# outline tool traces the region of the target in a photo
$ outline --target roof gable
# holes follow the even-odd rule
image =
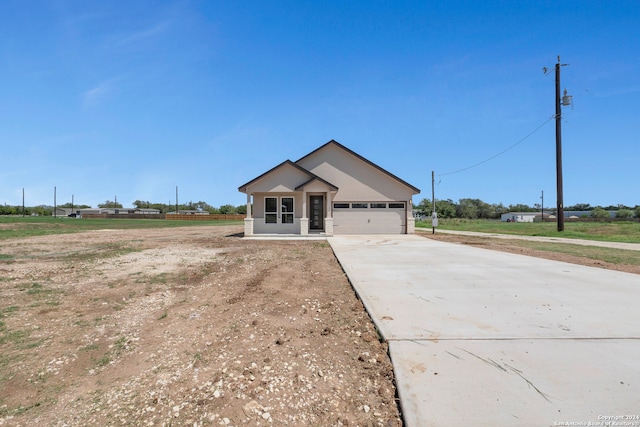
[[[296,191],[302,190],[305,186],[306,187],[315,182],[319,182],[327,186],[330,190],[335,191],[339,190],[337,189],[339,188],[329,182],[317,176],[314,176],[314,177],[307,181],[297,187],[296,186]]]
[[[332,140],[314,150],[305,156],[304,156],[294,162],[299,165],[312,164],[313,157],[319,156],[321,152],[325,150],[329,147],[335,147],[354,157],[377,170],[388,177],[407,187],[415,194],[420,193],[420,189],[399,178],[395,175],[352,150],[339,143],[339,142],[333,139]]]
[[[243,193],[252,192],[294,191],[299,191],[304,187],[314,182],[320,182],[324,184],[334,191],[338,189],[336,186],[305,169],[301,166],[289,160],[287,160],[239,187],[238,190]]]
[[[312,179],[315,175],[298,165],[289,160],[287,160],[241,186],[237,189],[241,192],[247,193],[249,191],[291,191],[300,184]]]

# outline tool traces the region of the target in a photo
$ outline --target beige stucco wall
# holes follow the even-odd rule
[[[335,145],[328,145],[312,155],[298,162],[301,166],[340,188],[334,198],[334,202],[345,201],[403,201],[410,200],[412,196],[411,190],[401,183],[393,179],[369,164],[353,156],[346,155],[345,151]]]
[[[267,175],[251,185],[247,187],[246,191],[253,194],[257,193],[276,192],[282,193],[285,192],[294,192],[296,187],[305,182],[309,179],[309,175],[289,164],[285,164],[274,172]]]

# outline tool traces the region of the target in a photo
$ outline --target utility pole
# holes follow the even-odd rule
[[[57,209],[56,196],[56,192],[57,190],[55,186],[54,187],[54,217],[57,217]]]
[[[437,225],[437,216],[435,204],[435,197],[434,184],[435,178],[434,171],[432,171],[432,234],[435,234],[435,228]]]
[[[544,222],[544,192],[542,189],[541,194],[541,222]]]
[[[22,216],[25,217],[25,198],[24,187],[22,190]]]
[[[176,186],[176,206],[175,213],[178,214],[178,186]]]
[[[569,64],[560,64],[560,57],[558,54],[558,61],[555,67],[555,102],[556,112],[555,116],[556,120],[556,163],[557,185],[557,231],[560,232],[564,231],[564,216],[563,193],[562,155],[561,114],[561,100],[563,105],[570,105],[570,97],[567,97],[565,90],[565,97],[561,98],[560,85],[560,68]]]

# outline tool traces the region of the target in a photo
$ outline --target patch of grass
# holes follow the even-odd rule
[[[8,260],[12,260],[14,257],[13,255],[7,254],[0,254],[0,261]]]
[[[440,219],[438,229],[490,233],[567,238],[630,243],[640,243],[640,222],[565,222],[565,232],[558,232],[556,223],[549,222],[541,223],[509,223],[492,220]],[[431,221],[416,221],[416,227],[431,228]]]
[[[38,408],[44,407],[54,402],[54,399],[46,399],[46,400],[29,405],[23,406],[21,405],[17,407],[13,408],[9,408],[4,405],[0,408],[0,417],[16,416],[20,416],[28,412]]]
[[[98,359],[97,366],[99,367],[103,367],[110,363],[111,361],[111,357],[110,359],[109,355],[104,355],[99,361]]]
[[[40,283],[34,283],[29,287],[27,287],[27,294],[33,296],[49,296],[53,294],[58,294],[63,292],[62,290],[58,290],[54,289],[46,288]]]
[[[551,243],[520,241],[510,241],[510,243],[517,246],[548,252],[560,253],[609,263],[617,265],[640,265],[640,251],[626,250],[607,248],[577,245],[558,243]]]
[[[8,343],[16,345],[25,345],[32,332],[32,329],[8,330],[5,324],[0,329],[0,345]]]
[[[135,252],[141,251],[141,249],[130,246],[126,243],[118,242],[113,242],[94,246],[90,249],[86,249],[81,251],[71,251],[64,254],[60,258],[61,260],[74,263],[81,262],[91,262],[100,259],[110,258],[124,255]]]
[[[116,354],[118,354],[127,349],[127,347],[128,339],[124,336],[119,338],[114,342]]]
[[[80,348],[80,351],[83,351],[87,352],[91,351],[95,351],[99,349],[99,346],[96,344],[90,344],[86,346]]]
[[[154,219],[74,219],[63,217],[16,217],[0,216],[0,224],[9,224],[0,235],[0,240],[7,239],[17,239],[26,237],[56,234],[65,234],[108,229],[115,230],[186,227],[197,226],[210,226],[241,225],[243,221],[186,221]]]
[[[41,293],[42,291],[43,293],[43,288],[41,284],[37,283],[33,283],[29,289],[28,288],[27,294],[32,295],[36,295]]]
[[[16,312],[20,309],[19,308],[18,306],[9,306],[0,310],[0,319],[6,317],[6,316]]]
[[[157,319],[160,320],[164,319],[168,317],[168,313],[167,311],[163,311],[165,312]]]
[[[160,274],[148,277],[148,283],[155,283],[166,284],[168,280],[168,274],[166,273],[160,273]]]
[[[31,349],[39,347],[47,341],[47,339],[43,339],[39,340],[30,342],[27,342],[19,346],[20,349]]]

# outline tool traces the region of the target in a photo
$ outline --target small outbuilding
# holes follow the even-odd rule
[[[294,234],[298,235],[321,234],[328,236],[336,234],[398,234],[415,233],[415,221],[412,214],[412,196],[421,193],[419,189],[337,142],[333,139],[295,162],[287,160],[239,187],[239,191],[247,195],[247,215],[245,219],[245,237],[257,234]]]

